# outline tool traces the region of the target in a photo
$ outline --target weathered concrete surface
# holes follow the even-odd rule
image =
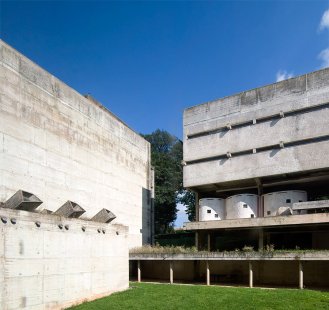
[[[0,308],[4,310],[15,309],[60,309],[85,300],[90,300],[128,288],[129,275],[128,268],[128,228],[118,224],[106,224],[66,218],[54,215],[50,215],[0,208],[0,218],[7,218],[7,224],[0,220]],[[11,219],[16,219],[16,224],[11,223]],[[57,225],[63,224],[62,229]],[[39,227],[35,224],[39,222]]]
[[[273,176],[283,174],[323,169],[329,167],[329,157],[323,155],[329,152],[329,128],[328,124],[329,112],[329,68],[319,71],[256,89],[190,108],[186,109],[184,113],[184,160],[187,164],[184,168],[184,187],[195,188],[211,184],[219,184],[227,182],[240,182],[241,180]],[[232,158],[226,159],[227,152],[232,153]],[[280,144],[287,147],[280,149]],[[235,157],[235,153],[243,153]]]
[[[317,214],[306,214],[300,215],[280,216],[257,218],[235,219],[216,221],[192,222],[184,223],[184,230],[189,230],[220,229],[241,228],[251,228],[270,227],[290,225],[299,225],[329,223],[329,213],[319,213]]]
[[[320,200],[318,201],[311,201],[294,203],[292,207],[292,210],[303,210],[322,209],[329,209],[329,200]]]
[[[55,211],[68,200],[75,202],[85,209],[84,218],[91,218],[100,210],[104,208],[113,212],[117,217],[113,222],[129,226],[129,242],[131,248],[151,241],[150,226],[145,225],[149,220],[151,204],[149,199],[145,199],[145,192],[151,191],[150,144],[101,105],[84,97],[38,66],[0,40],[0,202],[4,202],[19,189],[33,193],[44,202],[40,207]]]

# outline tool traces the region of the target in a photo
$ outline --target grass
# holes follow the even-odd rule
[[[131,283],[130,289],[124,292],[116,293],[101,299],[70,308],[76,310],[103,310],[107,309],[116,310],[136,309],[151,310],[163,309],[167,310],[182,309],[195,310],[200,309],[204,310],[209,309],[241,309],[245,310],[252,309],[283,309],[292,310],[313,309],[311,310],[329,309],[329,292],[313,291],[309,290],[281,289],[236,288],[212,286],[209,287],[200,285],[176,285],[162,284],[140,283]]]

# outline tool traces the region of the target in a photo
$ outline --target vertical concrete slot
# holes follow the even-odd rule
[[[85,211],[81,206],[76,203],[71,201],[67,201],[66,203],[61,206],[58,210],[53,213],[56,215],[58,215],[70,218],[77,218],[81,216]]]
[[[42,202],[39,198],[32,193],[27,192],[22,190],[19,190],[3,204],[5,208],[21,210],[30,211],[34,211]]]

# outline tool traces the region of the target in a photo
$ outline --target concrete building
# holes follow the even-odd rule
[[[306,248],[329,249],[329,201],[317,201],[329,195],[329,108],[329,68],[301,76],[189,108],[184,111],[184,186],[196,192],[197,199],[216,198],[225,199],[226,217],[220,218],[210,210],[207,219],[199,213],[205,207],[197,205],[197,222],[186,223],[186,229],[196,231],[196,244],[201,249],[229,249],[240,248],[245,245],[260,248],[267,244],[272,244],[277,248]]]
[[[90,219],[102,209],[109,209],[116,218],[111,222],[129,226],[129,248],[152,242],[152,203],[153,181],[150,158],[150,144],[104,107],[89,96],[83,96],[0,40],[0,202],[4,202],[19,190],[32,193],[44,202],[37,210],[47,209],[54,212],[69,200],[82,207],[86,211],[82,214],[81,219]]]
[[[252,286],[290,286],[302,288],[329,287],[329,200],[324,200],[329,194],[329,68],[186,109],[184,113],[184,186],[194,191],[197,197],[196,222],[185,223],[185,229],[195,232],[197,248],[206,252],[182,254],[166,253],[154,254],[130,253],[131,268],[130,274],[139,281],[147,279],[175,282],[202,282],[206,284],[235,284]],[[318,251],[310,252],[295,251],[275,252],[272,248],[291,250],[313,249]]]
[[[152,242],[153,234],[153,173],[150,156],[150,144],[104,107],[90,96],[83,96],[38,66],[8,45],[0,40],[0,309],[59,309],[126,289],[129,285],[128,249]]]

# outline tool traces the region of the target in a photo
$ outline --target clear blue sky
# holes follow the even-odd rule
[[[329,65],[329,23],[320,26],[322,16],[329,7],[329,0],[323,1],[275,1],[159,2],[63,1],[29,2],[1,1],[1,38],[44,68],[83,94],[89,93],[101,102],[138,132],[149,133],[158,128],[164,129],[182,139],[182,114],[184,108],[262,85],[275,82],[277,78],[306,73]]]

